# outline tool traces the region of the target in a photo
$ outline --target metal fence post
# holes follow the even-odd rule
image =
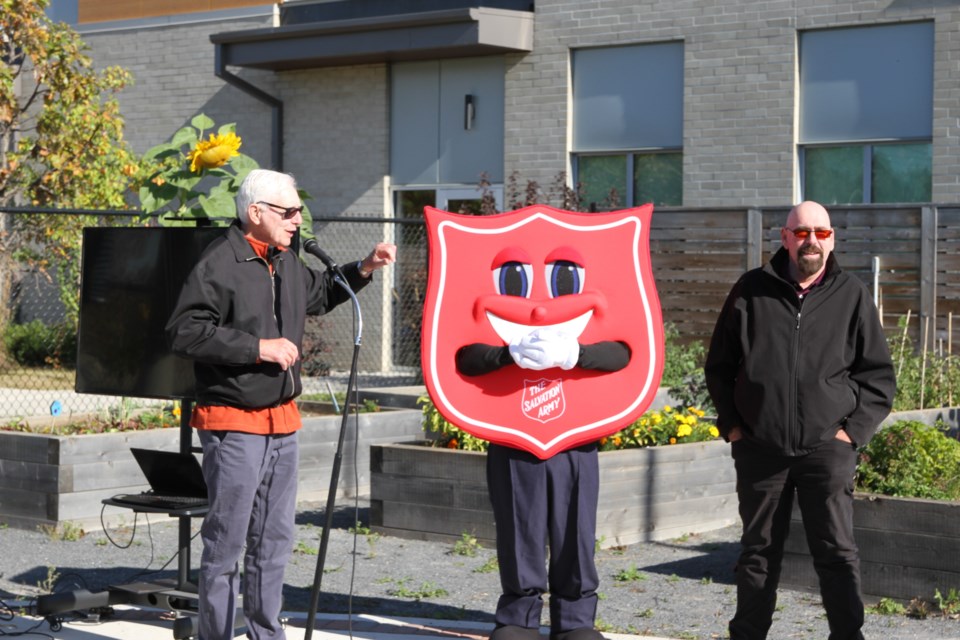
[[[921,210],[921,220],[920,267],[921,271],[920,284],[920,325],[921,333],[928,322],[932,327],[934,336],[936,332],[936,325],[937,245],[938,211],[936,206],[923,206]]]
[[[757,208],[749,208],[747,211],[747,235],[746,242],[747,246],[746,257],[747,261],[746,268],[748,270],[762,266],[762,253],[764,238],[763,218],[762,211]]]

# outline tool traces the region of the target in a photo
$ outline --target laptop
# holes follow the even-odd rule
[[[150,486],[150,491],[137,494],[122,494],[111,497],[111,503],[133,507],[147,507],[159,510],[171,510],[207,506],[207,491],[200,464],[194,454],[137,448],[130,448]]]

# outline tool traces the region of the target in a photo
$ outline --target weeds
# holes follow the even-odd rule
[[[396,588],[389,591],[388,594],[403,598],[409,598],[418,601],[425,599],[443,597],[449,594],[446,590],[429,581],[422,583],[419,589],[411,589],[406,586],[408,579],[395,580]]]
[[[949,616],[960,614],[960,592],[955,588],[950,588],[946,596],[942,595],[939,589],[935,590],[934,597],[937,603],[939,609],[942,614]]]
[[[302,541],[298,541],[294,549],[294,553],[304,555],[308,555],[315,556],[319,553],[319,549],[317,547],[313,547],[301,540]]]
[[[878,615],[883,615],[887,616],[892,615],[901,615],[905,613],[906,609],[901,603],[889,598],[881,598],[875,605],[867,608],[867,610]]]
[[[453,555],[457,555],[471,557],[475,557],[482,547],[476,537],[464,531],[461,535],[461,539],[456,542],[452,550]]]
[[[57,525],[40,525],[39,530],[47,535],[51,541],[76,541],[85,536],[85,532],[82,527],[73,522],[65,521]]]
[[[648,576],[637,568],[636,565],[631,565],[629,568],[622,570],[615,575],[614,579],[619,582],[635,582],[647,580]]]
[[[349,533],[357,535],[363,535],[365,538],[369,547],[368,558],[376,557],[376,545],[380,538],[380,534],[371,530],[370,528],[361,524],[360,521],[356,521],[355,525],[347,530]]]
[[[37,582],[37,587],[42,591],[48,593],[52,593],[60,577],[60,574],[54,566],[47,566],[47,575],[44,581]]]
[[[484,564],[477,568],[473,570],[476,573],[491,573],[499,571],[499,567],[498,560],[496,556],[491,556]]]

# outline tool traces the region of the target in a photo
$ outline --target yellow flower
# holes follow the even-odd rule
[[[179,405],[175,405],[172,411],[173,416],[177,418],[180,418],[181,414],[181,408]]]
[[[613,439],[613,442],[615,447],[619,447],[620,446],[622,441],[620,437],[616,435]]]
[[[230,132],[225,134],[215,134],[211,133],[207,141],[200,140],[196,147],[188,154],[187,158],[190,162],[190,171],[199,172],[203,169],[207,169],[220,167],[227,163],[232,157],[239,155],[238,150],[241,144],[241,139],[234,133]]]
[[[662,416],[658,413],[654,413],[651,418],[654,425],[660,424],[662,420]]]
[[[688,425],[684,424],[679,426],[678,425],[677,434],[678,437],[684,437],[689,436],[692,432],[692,428]]]
[[[720,436],[719,431],[715,426],[710,426],[709,431],[710,435],[715,438]]]
[[[673,411],[672,407],[668,405],[664,405],[663,410],[665,413],[669,413]]]

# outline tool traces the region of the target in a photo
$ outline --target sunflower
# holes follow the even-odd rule
[[[241,139],[234,133],[230,132],[225,134],[215,134],[211,133],[207,141],[200,140],[194,149],[190,151],[187,158],[190,162],[190,171],[199,172],[204,169],[208,169],[220,167],[227,163],[231,158],[239,154],[238,150],[241,144]]]

